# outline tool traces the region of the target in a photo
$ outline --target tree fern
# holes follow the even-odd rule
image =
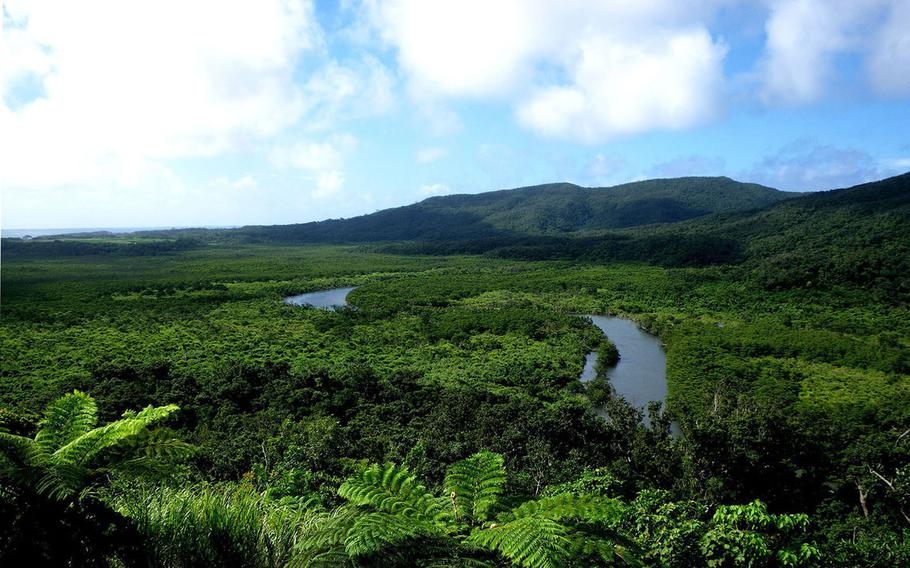
[[[179,409],[175,404],[161,407],[148,407],[137,413],[130,411],[124,412],[123,418],[107,425],[83,433],[77,437],[69,440],[52,454],[56,461],[83,465],[89,462],[101,452],[143,432],[148,426],[165,418]]]
[[[351,556],[359,556],[372,554],[380,551],[389,546],[397,545],[415,537],[437,535],[442,532],[439,527],[429,522],[423,522],[403,516],[380,512],[371,512],[359,516],[349,531],[345,540],[345,550]]]
[[[39,423],[39,429],[34,440],[42,452],[51,454],[67,443],[85,434],[93,429],[97,422],[97,409],[95,401],[89,396],[77,390],[51,403],[46,410],[43,418]]]
[[[509,512],[500,516],[501,520],[509,520],[530,517],[540,517],[558,521],[573,520],[589,522],[620,522],[623,512],[623,506],[618,500],[595,495],[563,493],[558,495],[525,502]]]
[[[424,566],[498,566],[502,558],[524,568],[548,568],[566,565],[573,559],[598,564],[620,559],[634,559],[612,534],[618,524],[623,510],[617,500],[591,495],[562,494],[525,503],[499,515],[495,524],[488,519],[501,505],[506,478],[502,456],[488,452],[481,452],[450,466],[444,482],[444,496],[435,497],[406,469],[390,464],[384,466],[374,465],[344,482],[337,492],[349,502],[331,513],[321,514],[313,526],[314,530],[301,541],[295,566],[329,565],[361,564]]]
[[[529,516],[515,519],[516,520],[500,525],[494,524],[487,528],[474,530],[465,541],[469,544],[497,552],[517,565],[529,568],[554,568],[568,563],[571,542],[567,536],[567,528],[554,520]]]
[[[166,460],[185,456],[192,450],[190,446],[175,439],[172,433],[165,431],[149,433],[149,426],[162,420],[178,410],[177,406],[149,407],[139,412],[125,412],[122,419],[101,427],[94,427],[97,420],[97,408],[92,398],[77,390],[49,404],[34,439],[0,432],[0,449],[17,472],[22,483],[33,486],[39,493],[60,499],[71,497],[91,485],[93,479],[110,472],[118,472],[130,474],[167,473]]]
[[[356,505],[369,505],[383,512],[408,517],[416,517],[427,520],[436,520],[443,512],[438,500],[407,470],[391,463],[382,467],[375,465],[363,471],[360,475],[350,478],[342,484],[338,491],[339,495]]]
[[[489,513],[496,503],[504,488],[506,477],[503,456],[490,452],[482,451],[449,467],[444,483],[445,491],[452,501],[456,519],[463,517],[481,522],[487,520]]]

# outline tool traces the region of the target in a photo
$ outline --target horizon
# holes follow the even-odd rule
[[[437,196],[533,185],[552,178],[587,187],[604,187],[650,178],[720,175],[790,191],[814,191],[850,186],[895,175],[910,169],[910,144],[893,125],[910,123],[910,72],[910,53],[905,48],[910,21],[910,4],[899,0],[868,2],[699,2],[685,6],[663,0],[632,7],[613,2],[445,2],[434,5],[408,0],[347,1],[271,0],[249,4],[196,3],[191,11],[177,3],[31,2],[7,0],[2,3],[0,90],[0,183],[4,188],[1,226],[21,228],[276,225],[356,216]]]
[[[117,234],[126,234],[136,232],[199,229],[205,230],[234,229],[250,226],[276,226],[335,220],[343,220],[379,212],[385,209],[372,211],[346,217],[328,217],[306,221],[268,224],[242,223],[231,225],[206,225],[202,224],[138,226],[76,227],[0,227],[0,237],[5,238],[39,237],[81,233],[106,232]],[[486,193],[527,189],[544,186],[565,184],[574,185],[581,189],[609,189],[639,182],[662,180],[673,180],[693,177],[718,178],[726,178],[744,184],[756,184],[756,182],[731,178],[727,176],[681,176],[643,179],[606,186],[583,186],[564,181],[552,181],[517,187],[488,189],[473,192],[457,193],[422,197],[408,203],[390,207],[390,208],[414,205],[433,198],[463,195],[477,195]],[[848,189],[855,186],[910,174],[910,170],[885,177],[866,181],[852,186],[824,188],[802,191],[795,191],[766,186],[773,190],[796,195]],[[30,235],[29,231],[37,233]]]

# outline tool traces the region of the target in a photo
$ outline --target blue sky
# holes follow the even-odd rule
[[[840,187],[910,171],[910,0],[642,1],[528,0],[348,0],[340,2],[293,0],[158,2],[4,0],[0,52],[0,180],[3,228],[273,224],[352,216],[441,194],[475,192],[557,181],[596,187],[652,177],[723,175],[799,192]]]

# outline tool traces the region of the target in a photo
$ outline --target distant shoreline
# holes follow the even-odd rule
[[[236,228],[236,226],[159,226],[155,227],[103,227],[69,228],[29,229],[4,229],[0,230],[0,237],[5,238],[21,238],[27,236],[38,237],[85,233],[105,232],[122,234],[135,232],[198,228],[209,229],[219,229]]]

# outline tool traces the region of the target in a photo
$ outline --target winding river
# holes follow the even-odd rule
[[[665,402],[667,394],[666,371],[666,356],[662,345],[658,338],[643,331],[634,321],[622,318],[596,315],[588,315],[591,320],[616,346],[620,355],[619,363],[607,371],[607,375],[616,392],[635,407],[646,411],[650,401]],[[331,309],[347,305],[347,296],[355,287],[344,287],[313,292],[287,297],[285,303],[293,305],[308,305],[316,308]],[[596,352],[588,353],[580,381],[591,381],[595,376]],[[646,415],[644,423],[649,424]],[[674,424],[674,432],[678,431]]]

